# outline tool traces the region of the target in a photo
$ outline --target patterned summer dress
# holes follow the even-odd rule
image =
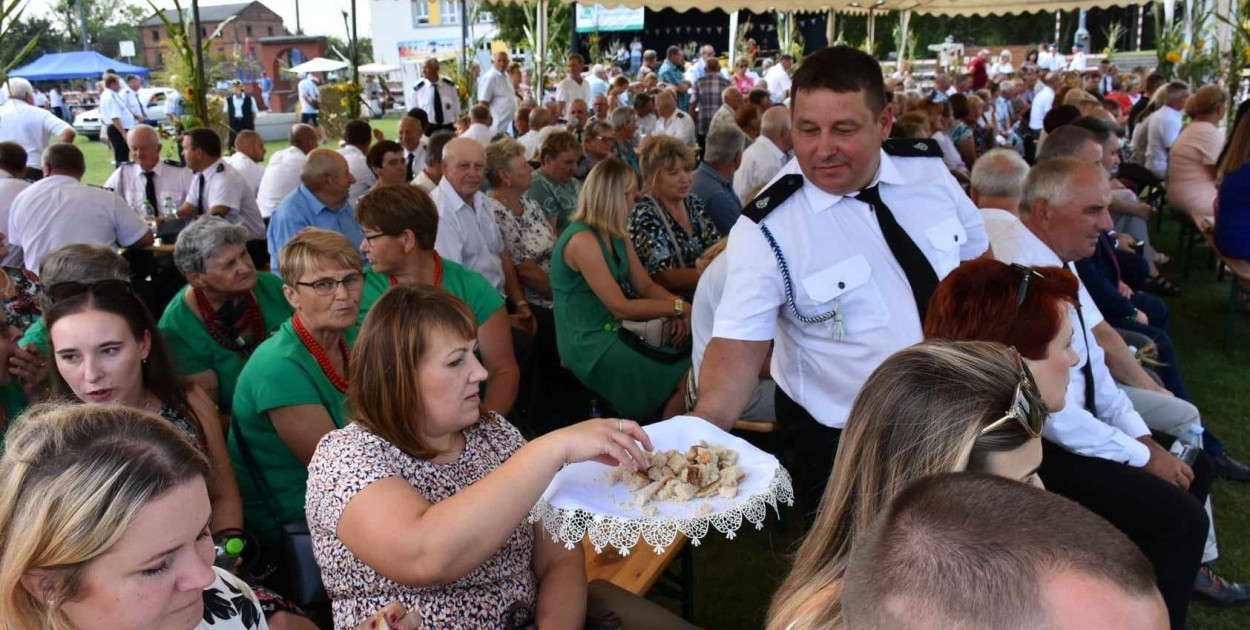
[[[11,283],[10,287],[2,296],[5,321],[8,325],[18,329],[24,331],[43,316],[37,300],[42,293],[42,288],[37,275],[25,269],[16,267],[2,267],[3,272],[8,276]]]
[[[488,197],[487,199],[499,228],[505,249],[515,263],[533,262],[545,271],[549,272],[552,253],[556,240],[547,216],[536,200],[525,197],[520,198],[525,210],[520,217],[498,200]],[[552,308],[552,301],[527,286],[523,286],[525,297],[528,302],[548,309]]]
[[[455,582],[427,588],[410,587],[387,579],[353,555],[336,535],[338,520],[349,501],[371,483],[391,477],[402,477],[433,504],[457,494],[495,470],[526,442],[518,430],[501,416],[490,413],[465,430],[465,448],[456,462],[439,464],[409,456],[390,443],[354,423],[325,435],[310,462],[306,494],[306,512],[317,562],[321,568],[324,585],[332,601],[335,629],[352,629],[392,601],[400,601],[411,610],[420,610],[424,627],[445,629],[514,628],[530,619],[536,604],[537,580],[532,568],[533,526],[522,521],[502,548],[483,564]]]

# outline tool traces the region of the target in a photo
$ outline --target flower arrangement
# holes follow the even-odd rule
[[[180,86],[177,82],[171,86],[181,91],[187,101],[187,113],[184,117],[184,127],[211,126],[215,123],[213,112],[220,112],[220,104],[214,109],[210,108],[207,96],[206,69],[200,65],[203,58],[205,64],[210,56],[210,45],[237,16],[232,16],[221,22],[208,37],[202,38],[200,50],[196,50],[194,39],[195,24],[188,24],[184,11],[179,0],[172,0],[178,17],[176,23],[166,17],[163,11],[150,0],[146,1],[164,24],[168,35],[167,46],[171,53],[171,60],[186,72],[181,75],[170,75],[181,77]]]

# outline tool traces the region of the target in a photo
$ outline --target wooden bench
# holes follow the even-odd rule
[[[1231,258],[1222,254],[1215,245],[1213,229],[1198,230],[1206,241],[1210,249],[1222,264],[1221,275],[1224,268],[1228,269],[1233,276],[1231,286],[1224,335],[1224,348],[1225,354],[1231,356],[1233,349],[1236,322],[1239,315],[1239,307],[1243,297],[1250,297],[1250,260]]]
[[[612,548],[605,548],[602,553],[596,553],[589,540],[583,540],[582,544],[585,555],[585,567],[588,581],[603,579],[641,598],[654,588],[658,594],[677,599],[681,604],[683,618],[690,622],[693,618],[693,556],[686,536],[678,533],[674,543],[666,548],[662,554],[656,554],[645,541],[640,540],[629,555],[622,555]],[[680,567],[675,576],[665,572],[675,559],[680,559]]]

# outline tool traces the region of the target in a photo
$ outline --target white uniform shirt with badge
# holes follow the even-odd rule
[[[451,125],[461,113],[460,100],[457,86],[447,78],[440,78],[435,85],[427,79],[423,78],[416,83],[413,88],[413,101],[415,106],[425,111],[431,124],[438,124]],[[439,123],[434,104],[434,92],[436,88],[439,92],[442,109],[442,122]]]
[[[254,196],[258,195],[259,187],[266,169],[265,164],[256,162],[241,151],[237,151],[223,160],[241,175],[251,188],[252,194]]]
[[[101,124],[107,126],[111,125],[114,119],[119,119],[120,123],[124,130],[128,130],[137,124],[135,117],[119,93],[105,88],[101,93],[99,105]]]
[[[833,428],[843,427],[855,396],[871,372],[893,352],[923,340],[922,328],[910,284],[886,242],[875,214],[868,205],[851,197],[829,194],[805,179],[797,190],[781,201],[769,198],[786,188],[787,176],[803,177],[797,160],[791,160],[771,185],[751,203],[732,229],[726,254],[729,258],[728,280],[716,316],[713,336],[733,340],[776,341],[770,370],[779,387],[818,422]],[[963,262],[984,254],[988,244],[980,214],[938,157],[894,157],[882,150],[874,184],[879,182],[881,198],[941,279]],[[782,250],[792,282],[794,305],[802,317],[817,317],[837,310],[838,316],[820,323],[805,323],[797,319],[789,303],[781,269],[761,226],[767,227]],[[774,205],[759,224],[747,215]],[[941,149],[925,141],[926,153],[938,156]]]
[[[376,177],[367,163],[365,154],[356,146],[348,145],[338,150],[338,153],[344,157],[349,167],[349,171],[355,181],[349,188],[348,197],[348,204],[354,209],[359,199],[376,181]]]
[[[162,212],[165,197],[171,197],[176,207],[182,203],[189,190],[194,174],[190,169],[173,162],[163,160],[157,162],[153,169],[156,198],[156,205],[154,209],[158,214]],[[143,205],[146,198],[146,178],[142,168],[137,162],[124,162],[111,174],[104,186],[126,202],[139,216],[143,216]]]
[[[683,141],[689,146],[694,147],[697,141],[695,125],[693,119],[683,111],[677,110],[672,116],[666,119],[657,116],[652,135],[664,134],[673,136]]]
[[[10,141],[21,145],[27,152],[27,167],[41,170],[44,150],[50,145],[50,136],[60,134],[73,127],[48,110],[34,106],[20,99],[11,99],[0,106],[0,141]]]
[[[1077,454],[1111,460],[1137,467],[1145,466],[1150,457],[1149,448],[1135,438],[1150,434],[1150,430],[1125,393],[1118,388],[1106,365],[1104,352],[1095,340],[1093,330],[1104,318],[1084,286],[1079,283],[1079,300],[1086,330],[1082,335],[1081,320],[1074,308],[1069,308],[1069,316],[1074,331],[1072,345],[1079,358],[1078,364],[1070,368],[1070,381],[1063,410],[1051,413],[1042,433],[1047,439]],[[1006,263],[1015,263],[1031,266],[1064,266],[1062,260],[1022,222],[1000,220],[993,234],[992,246],[996,259]],[[1095,418],[1085,407],[1085,384],[1083,366],[1088,359],[1095,382],[1094,390],[1099,416]]]
[[[119,90],[118,94],[126,107],[132,115],[137,123],[147,120],[146,112],[146,108],[141,102],[139,94],[137,91],[130,89],[128,85],[122,85]]]
[[[760,135],[742,154],[741,162],[733,177],[733,188],[743,205],[749,201],[748,195],[755,187],[769,182],[785,165],[789,157],[767,137]]]
[[[421,172],[428,164],[428,137],[423,136],[414,150],[410,151],[405,147],[403,150],[403,159],[406,166],[410,156],[412,157],[412,171],[414,179],[417,173]]]
[[[230,209],[223,218],[232,223],[243,227],[248,241],[262,240],[266,239],[266,229],[255,199],[250,193],[250,187],[235,169],[219,160],[194,177],[186,199],[187,203],[197,207],[200,201],[200,179],[204,179],[204,191],[203,212],[208,214],[214,206],[223,206]]]
[[[66,244],[81,243],[123,248],[138,241],[149,231],[147,223],[118,197],[106,190],[84,184],[70,175],[50,175],[30,185],[13,200],[6,232],[11,248],[22,251],[22,263],[27,269],[38,272],[43,256]]]

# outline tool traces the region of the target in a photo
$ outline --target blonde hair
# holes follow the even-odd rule
[[[324,229],[309,227],[300,231],[282,247],[279,256],[279,270],[285,284],[294,288],[304,274],[333,264],[359,271],[364,270],[357,248],[342,234]]]
[[[654,134],[644,139],[638,151],[639,159],[639,167],[645,190],[652,191],[660,173],[665,170],[676,167],[691,170],[695,167],[694,155],[690,148],[681,140],[673,136],[665,134]]]
[[[183,484],[208,477],[209,465],[203,454],[166,420],[153,414],[124,406],[59,403],[32,407],[8,434],[4,456],[0,464],[0,590],[0,625],[6,628],[68,630],[73,627],[58,606],[83,595],[83,580],[91,562],[111,549],[125,534],[143,507]],[[45,593],[30,593],[20,580],[33,574],[50,589]]]
[[[1229,101],[1228,93],[1219,85],[1207,85],[1200,88],[1189,97],[1185,104],[1184,113],[1191,118],[1217,113],[1218,109]]]
[[[628,238],[626,226],[627,218],[633,207],[628,195],[631,190],[637,192],[637,175],[629,165],[616,158],[609,158],[601,161],[593,168],[586,179],[575,211],[569,220],[580,222],[592,228],[603,230],[614,236]]]
[[[767,630],[813,630],[838,626],[842,611],[840,593],[853,545],[882,509],[908,484],[928,475],[982,468],[985,453],[1015,449],[1032,439],[1019,423],[1008,423],[981,437],[980,431],[1003,416],[1013,402],[1015,389],[1022,379],[1011,350],[997,343],[930,340],[897,352],[880,365],[867,380],[853,403],[815,523],[804,539],[789,575],[775,594],[768,615]]]
[[[1101,106],[1101,101],[1085,90],[1073,88],[1067,91],[1063,97],[1062,105],[1070,105],[1079,107],[1082,103],[1091,102],[1097,103]]]

